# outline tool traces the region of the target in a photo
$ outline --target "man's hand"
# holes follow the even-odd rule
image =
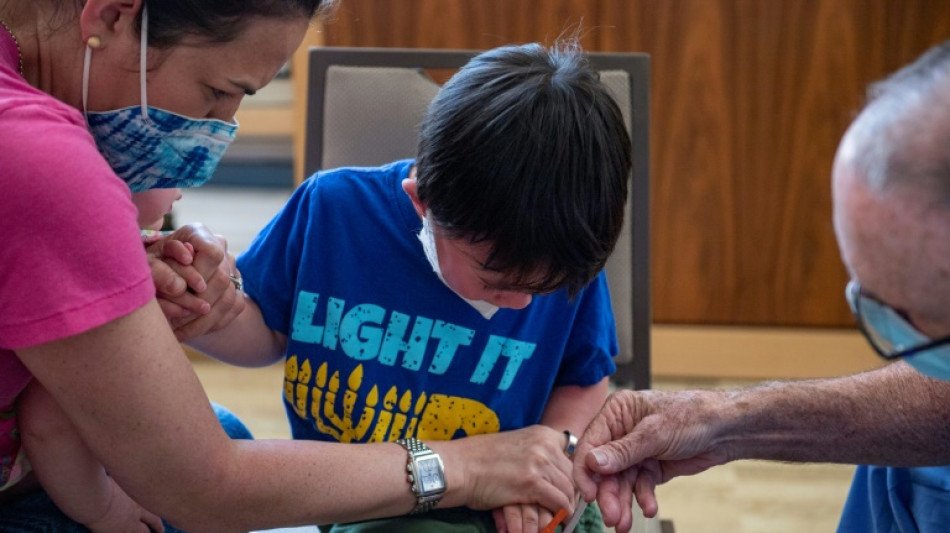
[[[574,478],[585,500],[592,501],[596,497],[606,524],[620,533],[628,532],[632,524],[631,494],[635,496],[646,517],[654,517],[658,510],[654,487],[677,476],[695,474],[728,461],[726,454],[714,446],[715,418],[708,406],[717,393],[686,391],[678,392],[625,390],[612,394],[579,440],[574,459]]]

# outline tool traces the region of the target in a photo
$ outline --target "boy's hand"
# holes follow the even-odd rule
[[[554,514],[542,507],[531,504],[516,504],[493,510],[493,517],[498,533],[533,533],[542,530],[553,518]]]

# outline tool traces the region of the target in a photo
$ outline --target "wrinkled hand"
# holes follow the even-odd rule
[[[468,492],[467,505],[476,509],[487,510],[522,504],[538,505],[551,515],[559,509],[566,508],[570,514],[573,510],[574,485],[571,476],[571,461],[563,452],[563,433],[546,426],[534,425],[522,429],[486,435],[477,435],[453,442],[465,445],[465,456],[454,463],[463,468]],[[523,520],[516,525],[508,522],[508,531],[513,532],[535,533],[539,530],[537,518]]]
[[[117,485],[113,481],[112,486],[112,497],[104,514],[97,519],[84,525],[93,533],[112,533],[119,532],[138,533],[163,532],[164,528],[161,518],[143,508],[137,503]]]
[[[239,275],[234,264],[234,257],[227,252],[227,243],[224,238],[213,234],[201,224],[189,224],[148,245],[147,252],[160,306],[172,326],[179,341],[184,341],[224,327],[243,311],[245,304],[244,295],[235,288],[230,278],[232,274]]]
[[[576,449],[573,474],[584,499],[590,502],[596,497],[606,525],[615,527],[618,533],[626,533],[632,525],[632,498],[634,494],[646,518],[655,516],[658,509],[655,493],[656,486],[678,476],[695,474],[728,461],[727,454],[714,445],[714,410],[708,409],[709,401],[716,393],[709,391],[636,391],[624,390],[612,394],[582,436]]]

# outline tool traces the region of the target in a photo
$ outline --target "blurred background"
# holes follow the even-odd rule
[[[280,78],[242,105],[238,139],[208,187],[187,192],[174,213],[177,222],[201,221],[230,238],[232,250],[239,252],[280,206],[303,176],[304,119],[306,115],[306,49],[310,46],[400,47],[478,49],[534,41],[551,44],[561,37],[577,35],[586,51],[645,52],[651,56],[650,94],[652,365],[655,388],[729,387],[764,379],[799,379],[846,374],[876,367],[879,363],[855,329],[843,293],[847,277],[839,258],[831,223],[830,170],[837,142],[862,103],[868,86],[950,36],[950,2],[933,0],[341,0],[335,14],[314,29]],[[661,487],[661,516],[673,519],[678,532],[729,531],[833,531],[850,479],[850,466],[794,466],[743,462]],[[216,365],[195,359],[213,398],[245,412],[266,435],[281,436],[285,426],[280,402],[280,368],[219,374]],[[226,396],[239,383],[243,395]]]

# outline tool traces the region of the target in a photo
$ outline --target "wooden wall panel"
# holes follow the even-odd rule
[[[656,322],[777,326],[851,326],[852,320],[842,294],[847,275],[841,265],[831,225],[830,170],[836,144],[862,101],[865,86],[919,55],[922,51],[950,36],[950,2],[934,0],[522,0],[341,0],[338,12],[325,27],[325,44],[341,46],[390,46],[482,49],[514,42],[540,41],[548,44],[580,23],[584,48],[594,51],[634,51],[651,53],[651,114],[653,315]]]
[[[333,16],[325,26],[327,44],[333,46],[384,46],[438,48],[489,48],[516,42],[540,41],[551,44],[560,35],[585,21],[593,19],[599,3],[580,0],[544,0],[540,2],[524,0],[342,0]]]

